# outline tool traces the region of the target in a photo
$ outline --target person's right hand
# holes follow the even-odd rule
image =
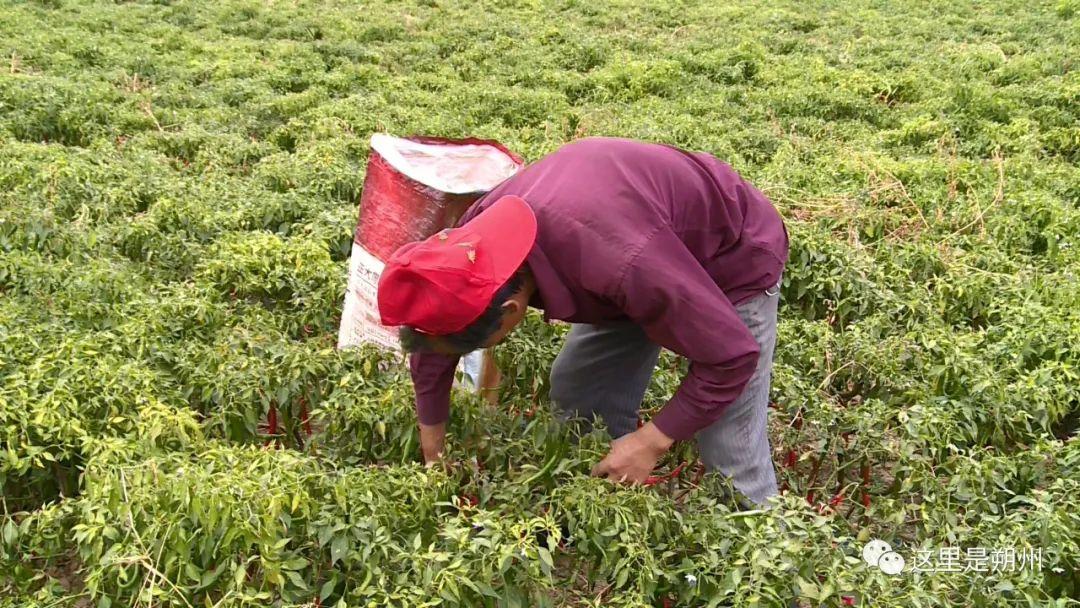
[[[429,425],[419,424],[419,429],[421,448],[425,465],[430,467],[442,460],[443,452],[445,447],[446,429],[446,422],[434,425]]]

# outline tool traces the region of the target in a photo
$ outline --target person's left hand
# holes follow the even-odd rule
[[[593,468],[592,475],[606,478],[610,480],[635,484],[644,483],[655,467],[658,460],[674,442],[650,422],[639,429],[612,442],[609,454]]]

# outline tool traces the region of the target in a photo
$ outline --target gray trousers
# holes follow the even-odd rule
[[[574,324],[551,370],[551,399],[564,418],[601,416],[613,439],[635,431],[641,403],[659,357],[660,346],[650,341],[640,326],[627,322],[600,325]],[[760,504],[778,492],[767,429],[767,416],[772,363],[776,337],[779,289],[774,287],[734,307],[760,346],[760,354],[755,372],[740,396],[725,409],[717,421],[697,433],[696,438],[701,458],[707,469],[720,471],[731,478],[735,487],[754,503]]]

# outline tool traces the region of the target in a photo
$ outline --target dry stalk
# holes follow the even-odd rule
[[[895,190],[899,193],[904,201],[913,209],[926,230],[931,230],[931,227],[924,215],[920,206],[912,198],[901,180],[891,173],[883,170],[886,179],[880,178],[874,169],[865,164],[862,165],[868,170],[868,176],[871,180],[883,185],[883,187],[871,190],[871,193],[887,192]]]
[[[145,100],[140,103],[140,107],[152,120],[156,127],[159,132],[164,132],[163,128],[154,114],[152,110],[150,100]]]
[[[993,199],[990,204],[985,207],[980,205],[975,218],[963,226],[952,232],[950,236],[962,233],[976,224],[980,225],[980,235],[985,235],[986,232],[984,218],[986,212],[990,209],[998,206],[1004,199],[1005,172],[1004,171],[1004,160],[999,148],[996,148],[993,154],[994,163],[997,171],[997,182]]]

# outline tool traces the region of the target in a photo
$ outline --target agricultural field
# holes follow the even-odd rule
[[[1,2],[0,22],[0,607],[137,607],[916,606],[1077,606],[1080,595],[1080,138],[1080,2],[653,1],[509,0],[74,2]],[[409,376],[399,354],[335,348],[351,240],[372,132],[496,138],[531,162],[575,137],[615,135],[670,143],[725,158],[773,199],[787,220],[793,253],[784,278],[771,410],[775,461],[785,491],[770,511],[745,510],[713,475],[698,475],[692,445],[676,448],[660,467],[683,472],[653,487],[624,488],[587,476],[606,449],[605,433],[557,423],[547,404],[547,370],[567,327],[531,319],[496,354],[507,375],[495,408],[464,392],[454,398],[448,467],[421,467]],[[898,577],[864,564],[860,551],[871,538],[887,541],[909,564]],[[676,389],[684,364],[665,354],[644,406],[652,412]],[[1008,549],[1040,560],[1009,565],[996,559]],[[972,567],[972,549],[997,556]]]

